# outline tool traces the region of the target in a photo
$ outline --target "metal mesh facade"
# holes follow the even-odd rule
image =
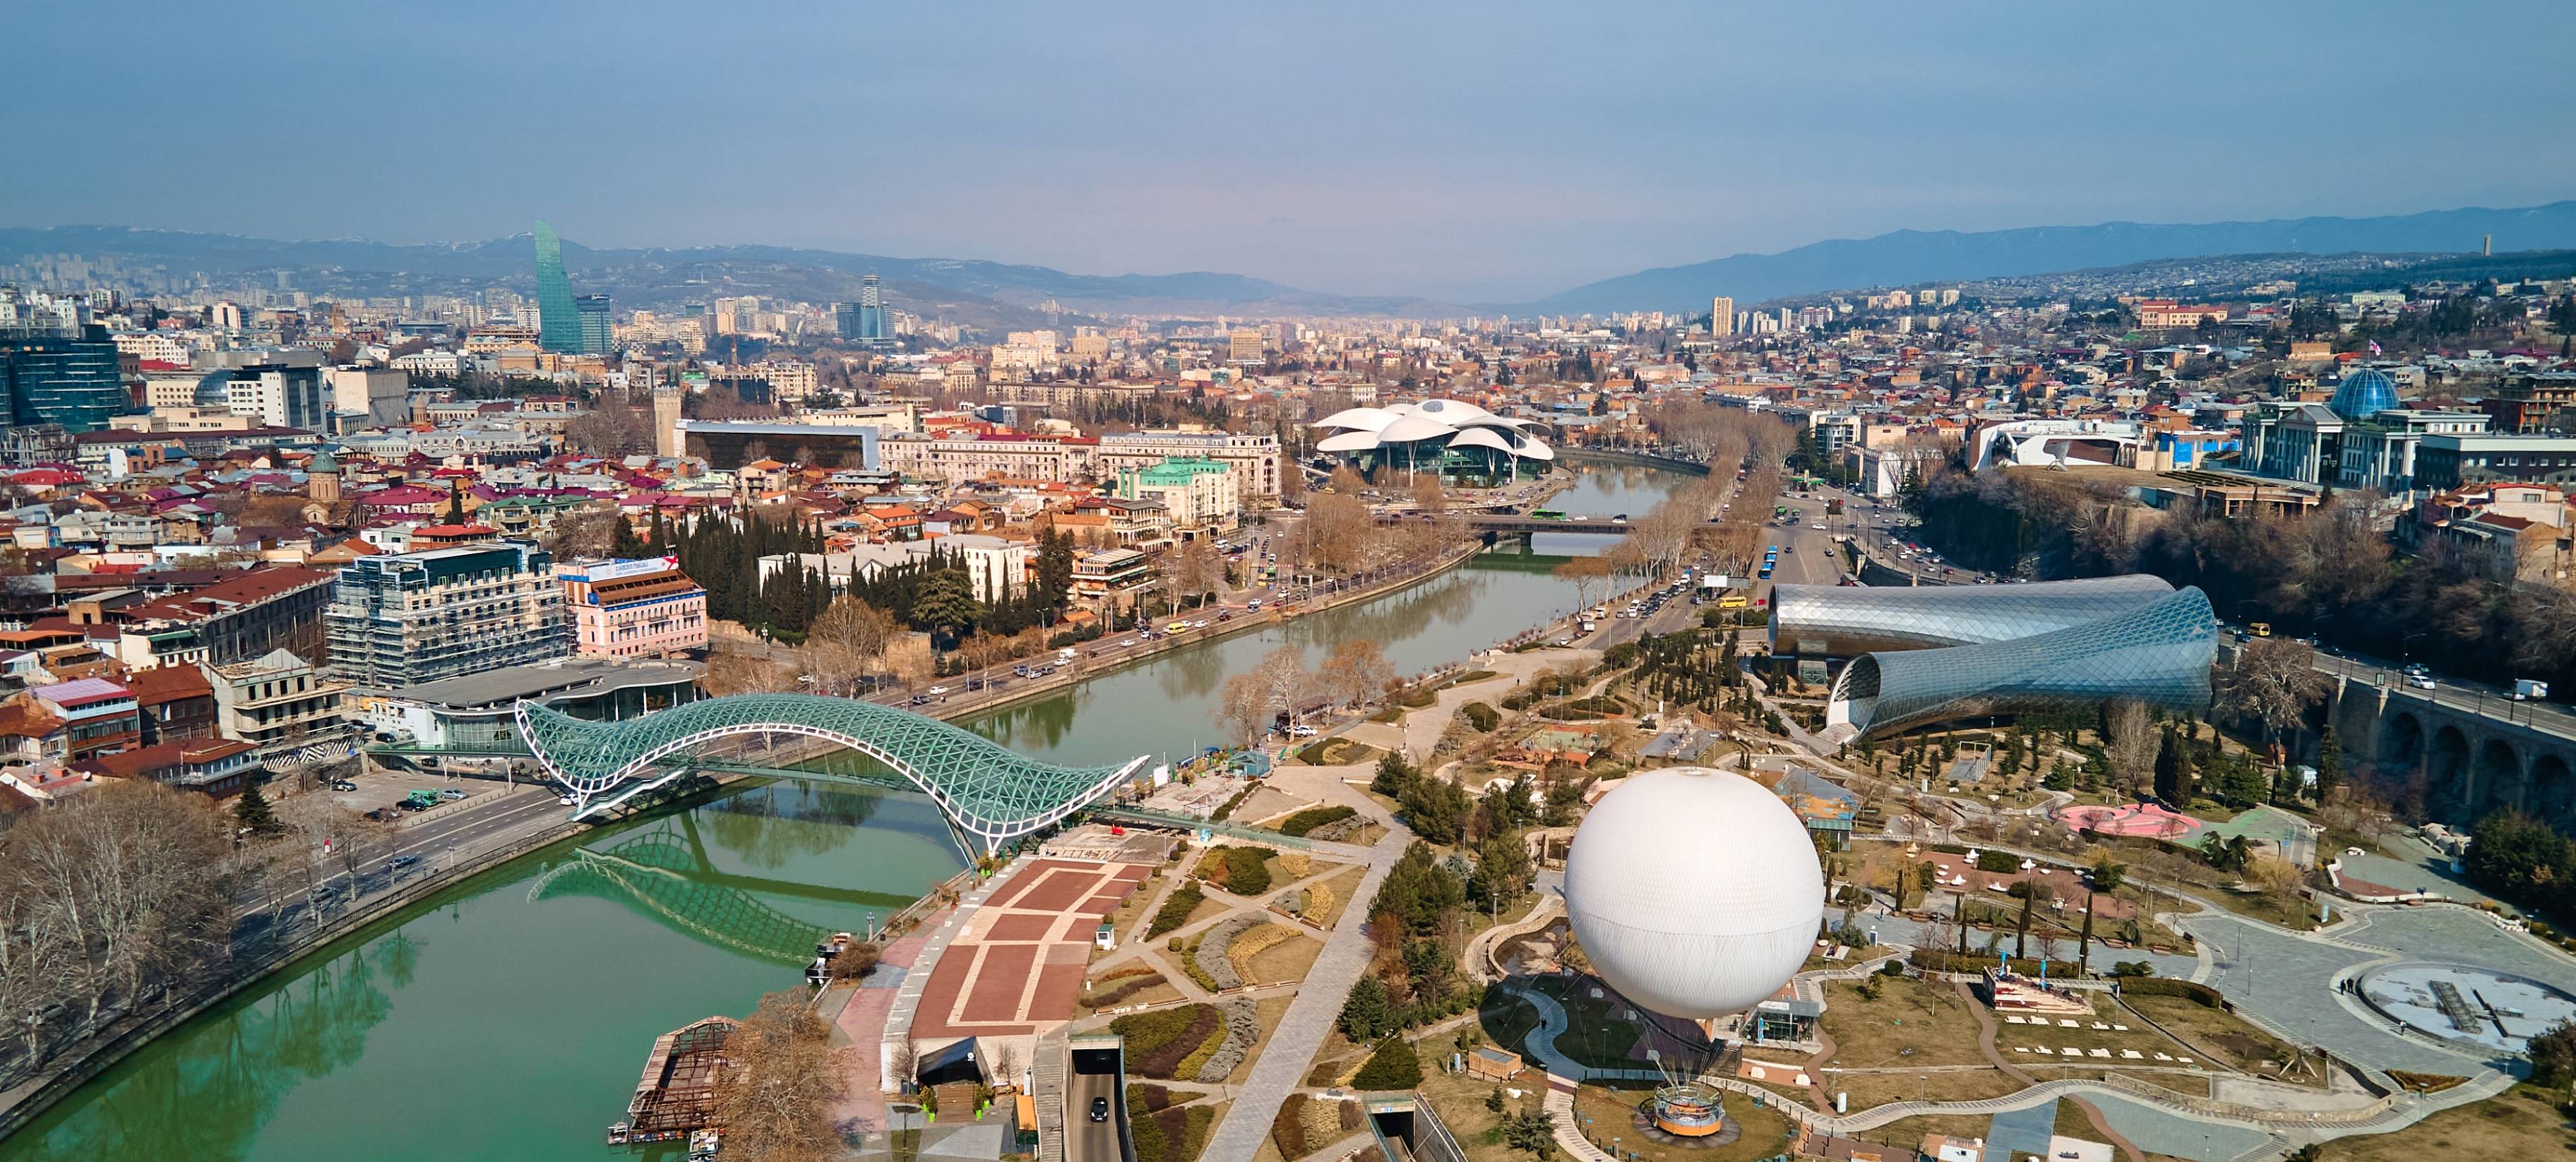
[[[1935,722],[2093,704],[2123,698],[2177,711],[2198,712],[2209,704],[2217,635],[2213,609],[2199,588],[2189,587],[2126,613],[2030,636],[1947,648],[1867,654],[1852,661],[1836,681],[1828,708],[1828,731],[1856,737],[1890,733]]]
[[[2005,585],[1893,587],[1782,585],[1775,588],[1769,641],[1774,654],[1850,657],[1875,651],[1912,650],[2003,641],[2061,629],[2132,611],[2171,596],[2173,587],[2158,576],[2137,574],[2115,577]]]
[[[595,800],[667,777],[650,771],[658,760],[724,736],[761,733],[796,734],[838,743],[885,763],[933,798],[954,823],[992,848],[1060,821],[1131,775],[1146,759],[1105,767],[1062,767],[1031,760],[985,738],[933,718],[861,700],[794,694],[748,694],[702,700],[617,722],[589,722],[522,700],[516,709],[522,736],[541,763],[575,794],[575,817],[589,812]]]

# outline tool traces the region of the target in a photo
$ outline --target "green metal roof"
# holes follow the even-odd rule
[[[1126,779],[1147,760],[1145,755],[1116,766],[1062,767],[1030,759],[982,737],[933,718],[867,701],[799,694],[747,694],[701,700],[617,722],[584,721],[526,700],[516,704],[521,733],[540,762],[574,793],[576,818],[608,808],[634,792],[675,776],[653,769],[659,760],[721,737],[762,733],[796,734],[838,743],[882,761],[932,797],[959,828],[983,839],[989,849],[1056,823]]]

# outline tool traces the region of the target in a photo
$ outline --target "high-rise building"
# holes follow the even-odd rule
[[[610,352],[612,343],[611,300],[607,294],[576,295],[575,301],[579,327],[579,354],[605,355]]]
[[[580,354],[582,350],[582,324],[570,282],[562,260],[560,240],[547,223],[539,220],[534,227],[538,307],[540,312],[540,345],[544,350],[566,354]]]
[[[454,676],[555,659],[571,654],[574,644],[560,583],[552,576],[552,556],[529,542],[502,541],[359,559],[339,571],[327,619],[329,664],[334,676],[370,690],[388,690]]]
[[[882,286],[878,276],[872,273],[863,276],[860,298],[857,307],[857,334],[851,338],[872,349],[884,349],[893,347],[893,334]]]
[[[110,417],[133,409],[120,372],[118,348],[104,327],[89,320],[86,305],[79,299],[20,296],[15,288],[0,288],[0,401],[5,401],[7,415],[0,415],[0,426],[57,425],[71,434],[105,429]]]
[[[1712,305],[1710,333],[1712,337],[1720,338],[1729,337],[1734,334],[1735,311],[1732,297],[1718,296],[1712,299]]]

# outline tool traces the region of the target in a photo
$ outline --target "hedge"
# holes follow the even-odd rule
[[[1908,955],[1908,962],[1926,971],[1970,974],[1979,973],[1997,966],[1999,958],[1981,953],[1957,954],[1928,949],[1916,949]],[[2076,963],[2054,960],[2047,962],[2047,979],[2075,979],[2085,975]],[[2016,957],[2015,971],[2027,975],[2036,975],[2039,959],[2034,957]]]
[[[1166,1109],[1144,1116],[1131,1116],[1130,1128],[1138,1162],[1194,1162],[1204,1148],[1214,1121],[1214,1108],[1205,1104],[1187,1107]]]
[[[1184,881],[1157,911],[1148,928],[1148,937],[1159,936],[1183,926],[1190,915],[1204,899],[1204,893],[1195,881]]]
[[[2122,980],[2120,986],[2122,995],[2182,997],[2206,1007],[2223,1009],[2227,1007],[2222,994],[2212,986],[2183,979],[2148,977]]]
[[[1278,830],[1284,835],[1302,838],[1318,827],[1352,817],[1357,814],[1356,809],[1346,804],[1303,809],[1291,815],[1279,825]]]

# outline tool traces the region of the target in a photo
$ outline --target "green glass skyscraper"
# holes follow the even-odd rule
[[[583,350],[582,327],[571,285],[562,260],[560,240],[547,223],[539,220],[534,228],[541,347],[546,351],[577,355]]]

